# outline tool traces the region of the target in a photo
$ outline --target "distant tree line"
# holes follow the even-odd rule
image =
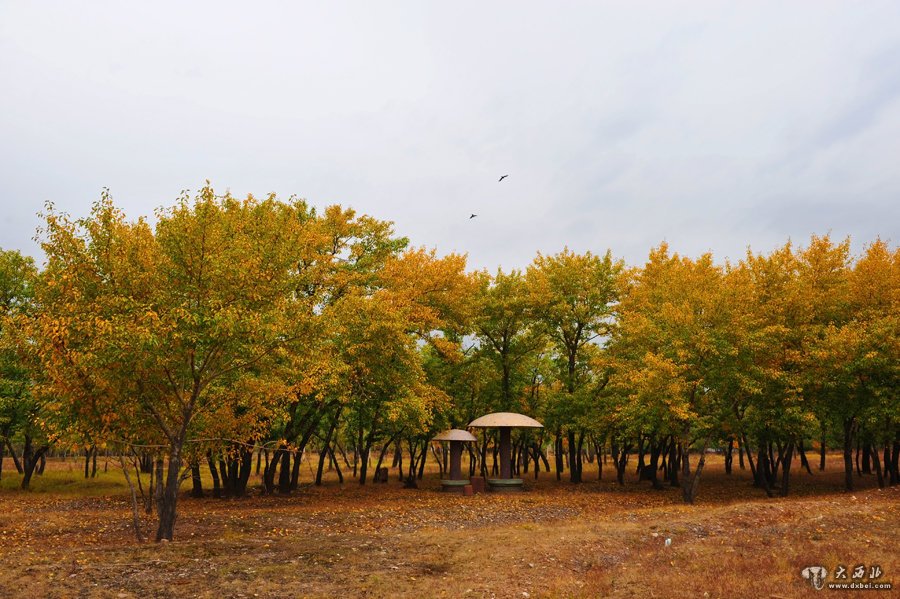
[[[544,422],[544,431],[520,431],[514,438],[514,471],[545,470],[579,484],[585,463],[596,463],[599,477],[608,456],[620,484],[630,456],[637,456],[637,473],[653,487],[680,486],[685,503],[695,501],[707,449],[722,450],[730,474],[735,455],[752,470],[754,484],[769,495],[788,495],[794,460],[811,472],[813,442],[823,469],[826,447],[842,448],[847,490],[854,487],[854,472],[874,472],[881,486],[899,482],[900,250],[877,238],[853,257],[848,242],[813,236],[805,248],[788,243],[766,255],[749,252],[740,262],[717,264],[709,253],[694,259],[672,253],[664,243],[652,250],[644,266],[628,267],[609,252],[539,254],[525,271],[467,272],[465,256],[412,247],[386,222],[334,205],[319,212],[300,199],[220,196],[208,185],[192,198],[185,192],[172,207],[157,210],[155,223],[129,220],[105,192],[87,217],[75,219],[47,205],[39,235],[47,262],[40,268],[16,251],[0,251],[0,450],[12,453],[25,489],[49,450],[83,451],[86,472],[100,450],[115,457],[158,517],[157,540],[173,538],[179,487],[192,478],[194,495],[202,497],[201,468],[209,468],[216,496],[245,494],[255,461],[264,493],[289,493],[299,484],[303,454],[313,447],[318,455],[316,483],[327,465],[365,485],[389,461],[413,487],[432,451],[443,473],[446,456],[429,442],[434,434],[494,411],[520,411]],[[472,473],[489,473],[497,466],[493,432],[485,431],[470,452]],[[145,493],[141,472],[152,477]]]

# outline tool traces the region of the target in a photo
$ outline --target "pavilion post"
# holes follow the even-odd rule
[[[461,472],[461,459],[463,447],[463,441],[453,440],[449,442],[450,448],[450,480],[463,480],[464,478]]]
[[[500,444],[499,448],[500,456],[500,478],[504,479],[508,479],[512,478],[511,471],[511,427],[499,427]]]

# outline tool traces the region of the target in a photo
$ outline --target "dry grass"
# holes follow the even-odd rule
[[[888,580],[900,585],[900,561],[898,557],[900,488],[878,490],[871,475],[860,480],[860,490],[852,495],[841,492],[842,478],[838,456],[830,456],[828,472],[811,475],[795,473],[792,497],[772,500],[750,486],[748,471],[724,476],[721,459],[713,456],[705,472],[697,506],[682,506],[676,488],[654,491],[632,480],[623,488],[606,481],[574,486],[545,474],[522,495],[451,496],[437,493],[437,474],[428,474],[420,490],[403,490],[398,482],[361,488],[353,481],[341,487],[332,478],[321,488],[305,486],[292,497],[253,497],[239,500],[181,499],[175,543],[137,545],[133,540],[125,488],[113,466],[100,481],[82,481],[77,462],[53,463],[28,494],[11,489],[18,477],[6,465],[0,495],[0,552],[5,566],[0,574],[0,597],[295,597],[312,596],[427,597],[804,597],[815,593],[798,574],[807,565],[880,564]]]

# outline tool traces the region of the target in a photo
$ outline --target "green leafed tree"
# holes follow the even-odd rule
[[[601,256],[590,253],[578,254],[566,249],[555,255],[546,256],[539,254],[527,270],[526,277],[536,318],[552,341],[561,379],[566,393],[557,395],[557,412],[565,412],[568,425],[559,425],[555,431],[557,439],[557,472],[561,467],[561,436],[565,433],[568,438],[570,481],[577,483],[582,481],[581,450],[586,430],[577,423],[584,417],[589,396],[577,392],[590,381],[590,372],[587,345],[601,343],[611,330],[618,293],[619,276],[623,268],[623,261],[613,259],[610,250]]]

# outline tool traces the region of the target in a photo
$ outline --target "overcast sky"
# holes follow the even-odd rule
[[[240,2],[0,2],[0,247],[39,256],[33,236],[44,201],[82,217],[105,186],[130,217],[145,216],[208,179],[222,192],[302,196],[318,207],[337,202],[393,222],[415,244],[468,253],[472,268],[525,267],[538,251],[611,249],[630,263],[642,263],[651,247],[666,239],[674,250],[694,256],[711,249],[718,258],[740,258],[748,245],[765,252],[791,238],[804,245],[811,233],[853,236],[855,250],[878,236],[900,242],[900,2],[619,2]]]

